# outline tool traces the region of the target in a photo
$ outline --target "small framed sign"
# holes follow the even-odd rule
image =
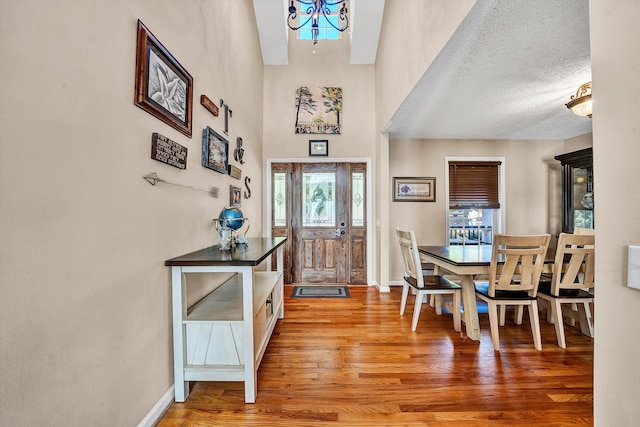
[[[328,156],[328,140],[309,140],[309,156]]]
[[[230,206],[233,207],[239,207],[241,204],[241,188],[231,185],[230,188]]]

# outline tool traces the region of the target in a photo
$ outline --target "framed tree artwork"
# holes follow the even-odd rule
[[[189,137],[192,137],[192,114],[193,80],[191,76],[172,55],[145,26],[139,19],[138,22],[134,104]]]
[[[341,134],[342,104],[342,88],[336,87],[304,87],[297,88],[295,99],[295,109],[296,113],[295,122],[295,134]]]

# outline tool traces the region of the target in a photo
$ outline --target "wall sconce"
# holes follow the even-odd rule
[[[592,82],[588,82],[580,86],[577,91],[576,94],[571,96],[571,101],[565,104],[567,108],[573,111],[576,115],[589,117],[590,119],[592,116]]]

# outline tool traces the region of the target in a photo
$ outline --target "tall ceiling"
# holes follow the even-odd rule
[[[546,140],[566,139],[591,132],[591,119],[577,116],[564,106],[580,84],[591,81],[588,0],[478,0],[442,50],[398,108],[384,128],[392,139],[501,139]],[[384,0],[351,0],[351,63],[373,63],[376,59],[376,52],[384,8]],[[284,0],[253,0],[265,64],[287,64],[287,32],[285,23],[286,7]]]

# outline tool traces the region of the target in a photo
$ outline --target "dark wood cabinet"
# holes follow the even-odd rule
[[[593,181],[593,161],[592,148],[588,148],[577,151],[563,154],[554,157],[561,162],[563,169],[562,200],[562,231],[566,233],[573,233],[575,227],[587,228],[594,229],[594,204]]]

